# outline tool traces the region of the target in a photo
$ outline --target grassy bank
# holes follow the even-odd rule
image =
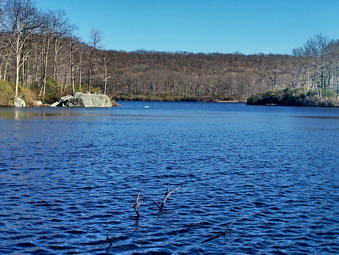
[[[13,105],[13,98],[14,94],[15,94],[13,85],[9,82],[8,81],[0,80],[0,107],[14,106]]]
[[[297,106],[320,107],[332,107],[339,106],[339,102],[336,98],[335,92],[328,90],[314,90],[299,88],[292,89],[288,88],[281,90],[271,90],[253,95],[247,99],[247,105],[270,105],[293,106]]]
[[[0,107],[10,107],[14,106],[14,101],[15,93],[14,84],[4,80],[0,80]],[[37,100],[38,97],[36,92],[33,90],[21,85],[20,87],[19,85],[19,92],[18,96],[24,100],[28,106],[33,106]]]

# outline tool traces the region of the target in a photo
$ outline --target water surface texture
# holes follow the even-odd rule
[[[258,107],[241,104],[195,103],[122,102],[122,107],[112,109],[0,108],[0,254],[339,254],[339,234],[339,108]],[[171,195],[163,212],[159,212],[153,200],[161,201],[169,183],[171,189],[181,185],[180,189]],[[143,204],[139,208],[140,218],[136,221],[133,206],[138,191]],[[112,246],[105,240],[108,233]]]

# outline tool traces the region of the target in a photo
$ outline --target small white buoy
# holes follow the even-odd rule
[[[145,109],[150,108],[150,106],[144,106]]]

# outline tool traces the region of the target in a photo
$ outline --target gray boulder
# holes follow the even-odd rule
[[[74,96],[68,95],[61,98],[57,105],[54,104],[56,103],[52,104],[56,106],[63,107],[112,107],[112,103],[110,99],[107,95],[96,93],[88,93],[76,92]]]
[[[14,97],[14,106],[17,107],[25,107],[26,105],[25,101],[19,97]]]
[[[33,101],[31,105],[32,106],[36,107],[41,106],[43,106],[43,102],[41,101]]]
[[[59,100],[58,102],[54,102],[54,103],[49,106],[51,107],[57,107],[59,104]]]

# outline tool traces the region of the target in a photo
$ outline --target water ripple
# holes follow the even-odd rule
[[[0,119],[0,133],[8,135],[1,137],[0,153],[1,157],[0,168],[0,254],[338,254],[339,215],[338,170],[338,111],[334,109],[282,108],[252,108],[249,112],[245,105],[189,104],[191,108],[182,108],[184,104],[155,104],[145,117],[142,106],[139,113],[138,103],[130,102],[132,108],[106,109],[43,109],[23,109],[18,119],[12,119],[11,113]],[[153,200],[161,201],[168,185],[172,188],[182,187],[168,199],[163,212],[159,211]],[[143,203],[139,208],[140,218],[136,220],[133,205],[138,192]],[[112,246],[106,239],[107,233]],[[159,110],[154,106],[165,107]]]

